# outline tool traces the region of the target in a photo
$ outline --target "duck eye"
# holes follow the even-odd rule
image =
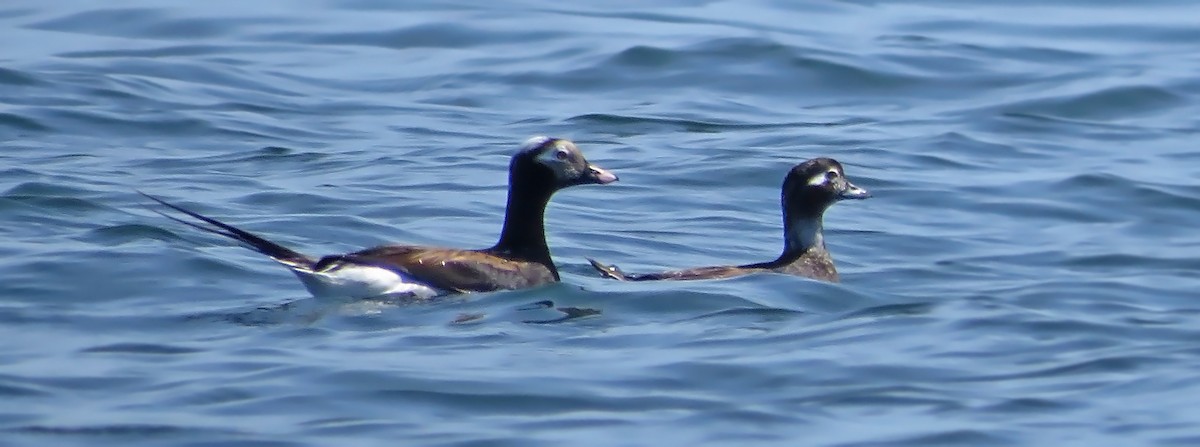
[[[832,170],[827,172],[825,176],[827,180],[834,180],[838,178],[840,174],[836,171],[832,171]]]
[[[556,150],[555,155],[554,155],[556,159],[561,160],[566,160],[569,156],[569,151],[565,149],[561,149]]]

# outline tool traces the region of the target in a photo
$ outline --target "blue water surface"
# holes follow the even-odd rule
[[[8,1],[0,10],[0,446],[693,446],[697,445],[868,446],[1200,445],[1200,257],[1200,50],[1200,3],[1188,1],[703,1],[632,2],[307,0],[285,1]],[[615,185],[574,187],[556,195],[547,214],[548,237],[564,283],[531,290],[472,295],[425,304],[315,302],[285,269],[246,249],[156,216],[136,190],[161,195],[316,256],[391,242],[480,248],[494,243],[503,211],[508,158],[523,139],[538,133],[575,139],[591,161],[622,176]],[[837,158],[874,199],[836,204],[826,216],[826,239],[843,275],[840,285],[769,274],[714,281],[623,284],[598,278],[583,258],[595,257],[635,271],[770,260],[782,248],[778,185],[790,166],[817,155]],[[528,305],[546,300],[600,314],[560,322],[556,312]]]

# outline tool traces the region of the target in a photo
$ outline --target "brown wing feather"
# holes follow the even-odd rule
[[[437,288],[460,292],[479,292],[523,288],[555,282],[553,274],[547,267],[539,263],[509,260],[495,255],[479,251],[417,246],[392,245],[372,248],[337,257],[339,261],[378,266],[396,271]],[[317,267],[327,263],[323,259]]]
[[[612,279],[632,281],[677,280],[687,280],[714,279],[731,277],[753,273],[763,269],[729,266],[702,267],[682,270],[640,274],[626,273],[616,266],[604,264],[589,258],[589,263],[604,276]]]
[[[735,266],[715,266],[651,273],[625,273],[615,265],[604,264],[589,258],[589,262],[602,276],[613,279],[631,281],[720,279],[767,271],[799,276],[831,282],[839,282],[839,276],[832,259],[825,249],[808,250],[795,258],[787,257],[768,262]]]
[[[792,260],[783,259],[765,263],[747,265],[743,267],[769,269],[779,273],[806,277],[829,282],[839,282],[839,276],[833,261],[827,250],[821,249],[811,249]]]
[[[740,267],[730,266],[714,266],[712,267],[703,267],[672,271],[637,275],[633,275],[630,279],[637,280],[690,280],[726,278],[744,275],[761,271],[757,269],[748,269]]]

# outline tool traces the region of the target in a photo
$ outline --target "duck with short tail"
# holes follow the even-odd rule
[[[628,281],[673,280],[689,280],[726,278],[760,272],[773,272],[801,276],[835,283],[840,279],[834,262],[824,243],[823,228],[823,214],[833,204],[846,199],[861,200],[872,196],[867,191],[851,183],[845,176],[842,165],[832,158],[815,158],[796,165],[787,174],[783,183],[781,201],[783,213],[784,243],[782,252],[775,260],[752,264],[702,267],[654,273],[633,274],[624,272],[614,265],[607,265],[592,259],[587,259],[604,277]]]

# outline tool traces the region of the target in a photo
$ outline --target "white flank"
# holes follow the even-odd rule
[[[317,298],[342,299],[357,299],[377,297],[387,295],[405,295],[419,299],[427,299],[442,294],[441,291],[390,270],[378,267],[349,265],[323,272],[314,272],[304,269],[293,269],[309,291]]]

